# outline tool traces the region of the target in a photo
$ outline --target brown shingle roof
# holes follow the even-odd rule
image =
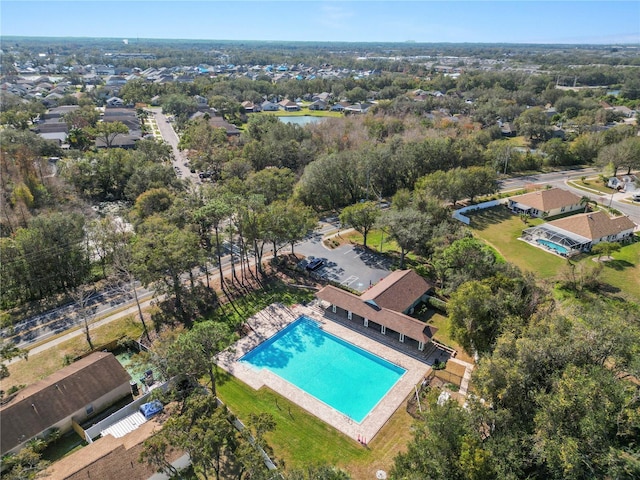
[[[537,191],[518,196],[510,197],[512,201],[522,204],[543,212],[559,208],[580,204],[581,197],[567,190],[555,188]]]
[[[146,480],[156,472],[155,468],[144,463],[138,462],[139,456],[144,446],[143,442],[160,429],[160,425],[154,420],[150,420],[134,431],[120,438],[115,438],[109,435],[75,452],[52,465],[43,472],[44,477],[51,480],[101,479]],[[171,462],[181,456],[182,452],[173,449],[169,449],[167,461]]]
[[[598,212],[579,214],[549,222],[548,224],[591,240],[597,240],[610,235],[616,235],[627,230],[633,230],[636,226],[628,217],[624,216],[613,218],[609,217],[605,212],[597,211]]]
[[[429,282],[412,270],[397,270],[363,293],[360,297],[363,300],[373,300],[378,306],[398,312],[405,312],[418,299],[433,287]]]
[[[391,329],[417,341],[428,343],[438,329],[428,325],[419,320],[410,317],[401,313],[384,308],[377,308],[369,303],[366,303],[362,298],[333,286],[327,286],[316,293],[316,297],[355,314]]]
[[[111,353],[96,352],[21,390],[12,400],[0,408],[1,425],[0,434],[1,439],[0,450],[4,453],[12,449],[81,409],[130,380],[128,373]]]

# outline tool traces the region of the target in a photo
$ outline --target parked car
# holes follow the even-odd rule
[[[325,263],[324,259],[319,258],[315,258],[309,262],[306,266],[306,269],[310,271],[314,271],[322,267]]]

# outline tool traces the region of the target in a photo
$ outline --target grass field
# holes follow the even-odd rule
[[[298,468],[319,463],[334,465],[349,471],[354,479],[366,479],[375,478],[375,472],[379,469],[388,470],[393,463],[393,458],[406,447],[410,434],[412,419],[402,405],[371,443],[365,448],[356,441],[349,438],[270,389],[264,388],[257,391],[229,375],[223,374],[218,389],[219,396],[240,419],[246,421],[250,413],[266,412],[272,414],[277,424],[276,430],[266,435],[269,445],[273,448],[276,459],[283,460],[286,468]]]
[[[470,226],[476,236],[482,239],[494,248],[508,261],[527,271],[533,272],[543,279],[553,280],[559,277],[567,264],[567,260],[547,252],[518,239],[523,229],[527,227],[518,216],[511,214],[504,206],[471,213],[469,216],[471,220]],[[620,251],[613,254],[613,261],[605,262],[601,279],[616,289],[629,295],[631,299],[636,301],[640,300],[640,248],[640,241],[623,247]],[[594,255],[580,255],[571,259],[578,262],[586,262],[590,266]],[[529,226],[537,225],[544,222],[540,219],[529,219]]]
[[[257,114],[271,115],[278,116],[307,116],[324,117],[339,118],[344,116],[344,114],[340,112],[331,111],[323,110],[310,110],[304,106],[301,110],[297,111],[285,111],[281,110],[272,112],[262,112]]]
[[[67,356],[73,358],[89,351],[89,346],[83,334],[64,342],[57,346],[34,355],[30,355],[27,361],[18,361],[8,366],[10,376],[2,380],[1,387],[5,391],[13,385],[28,385],[42,379],[63,367]],[[130,316],[109,323],[100,327],[90,330],[92,342],[96,347],[124,337],[139,338],[142,334],[143,330],[140,322]]]

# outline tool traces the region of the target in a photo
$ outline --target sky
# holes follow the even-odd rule
[[[328,1],[297,0],[263,1],[237,0],[233,1],[213,0],[186,1],[178,0],[162,0],[130,1],[123,0],[71,1],[0,0],[0,34],[4,36],[81,37],[100,37],[130,39],[146,38],[221,40],[386,42],[516,43],[640,44],[640,1],[580,1],[517,1],[454,0],[446,1],[417,0],[409,1],[392,0]]]

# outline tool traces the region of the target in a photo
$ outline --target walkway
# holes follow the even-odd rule
[[[275,303],[248,320],[251,332],[218,356],[217,362],[219,366],[256,390],[264,386],[268,387],[292,401],[307,411],[355,440],[363,437],[370,441],[378,432],[396,410],[404,404],[407,398],[428,373],[430,369],[427,364],[354,331],[322,317],[317,310],[301,306],[290,308]],[[362,422],[358,423],[274,374],[266,370],[257,370],[238,360],[246,353],[297,319],[301,314],[320,322],[322,329],[350,343],[379,356],[403,368],[407,371],[365,418]]]

